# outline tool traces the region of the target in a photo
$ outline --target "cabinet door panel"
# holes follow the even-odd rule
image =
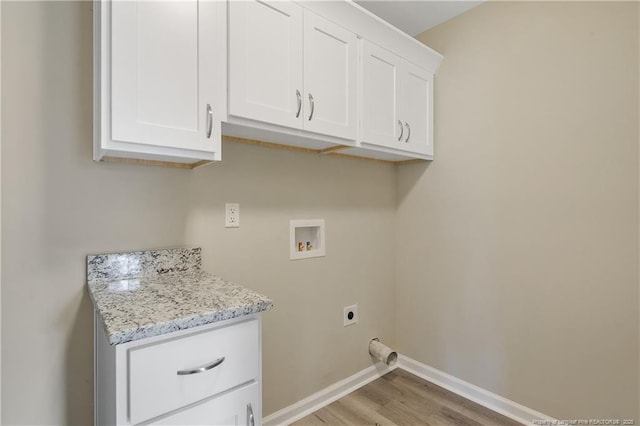
[[[250,412],[247,408],[248,404],[251,404],[255,425],[261,425],[260,394],[260,383],[254,383],[246,387],[242,388],[200,404],[153,422],[154,425],[211,425],[242,426],[251,424],[248,418]]]
[[[402,97],[401,116],[403,121],[409,125],[409,129],[405,128],[405,132],[411,132],[406,134],[402,141],[406,141],[402,149],[428,155],[433,155],[433,128],[432,123],[433,113],[432,109],[433,95],[432,91],[433,87],[433,75],[421,69],[414,65],[407,63],[405,69],[402,74]]]
[[[383,49],[364,40],[363,47],[361,111],[362,123],[362,142],[395,148],[399,146],[398,138],[403,131],[398,124],[398,112],[397,107],[399,96],[398,78],[400,58]]]
[[[207,46],[207,40],[214,40],[215,11],[207,2],[189,1],[143,2],[117,1],[112,3],[112,47],[111,51],[112,111],[112,139],[121,141],[161,146],[208,151],[215,151],[215,138],[207,136],[208,125],[207,104],[214,106],[215,91],[211,76],[213,72],[212,43]]]
[[[310,12],[304,11],[304,86],[305,90],[304,107],[304,129],[315,132],[352,140],[356,139],[357,65],[357,39],[356,35],[333,23]],[[311,119],[311,102],[309,95],[313,95],[313,115]]]
[[[229,9],[229,114],[295,128],[301,128],[302,113],[297,117],[298,105],[296,90],[302,98],[302,36],[303,12],[300,6],[290,2],[230,1]]]

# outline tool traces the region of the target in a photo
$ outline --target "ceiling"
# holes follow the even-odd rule
[[[415,36],[468,10],[481,4],[484,0],[475,1],[459,0],[414,0],[410,1],[400,0],[396,1],[392,0],[355,0],[356,3],[410,35]]]

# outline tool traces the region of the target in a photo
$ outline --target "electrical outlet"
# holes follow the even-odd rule
[[[358,320],[358,308],[357,303],[356,305],[352,305],[344,308],[343,315],[343,324],[345,327],[351,325],[357,324]]]
[[[235,228],[240,227],[240,208],[238,203],[225,203],[225,228]]]

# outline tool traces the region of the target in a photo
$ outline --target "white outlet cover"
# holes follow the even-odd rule
[[[344,308],[343,315],[343,324],[345,327],[348,326],[353,325],[358,323],[358,305],[356,304],[357,305],[352,305]],[[352,319],[349,319],[349,313],[353,311],[353,315]]]
[[[240,227],[240,208],[239,203],[225,203],[225,228],[235,228]]]

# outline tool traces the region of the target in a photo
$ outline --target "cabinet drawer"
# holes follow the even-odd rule
[[[129,371],[129,411],[131,424],[136,424],[206,398],[241,384],[258,378],[259,370],[259,322],[254,319],[208,331],[154,344],[130,349],[128,353]],[[224,357],[224,361],[211,369],[212,363]],[[188,371],[197,370],[200,366],[204,370],[187,374]]]
[[[167,425],[181,426],[188,425],[192,426],[199,425],[250,426],[254,425],[258,426],[262,423],[260,406],[259,402],[260,396],[260,383],[255,383],[204,402],[186,409],[154,421],[152,425]]]

